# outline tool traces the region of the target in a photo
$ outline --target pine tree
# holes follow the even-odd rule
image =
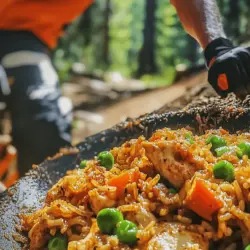
[[[143,45],[140,51],[138,59],[138,69],[137,76],[139,77],[145,74],[156,74],[158,71],[155,58],[155,54],[156,24],[156,11],[157,7],[156,2],[158,1],[152,0],[146,0],[145,13],[146,11],[145,17],[143,35],[144,40],[143,41]]]

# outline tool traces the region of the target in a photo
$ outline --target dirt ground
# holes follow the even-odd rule
[[[200,84],[206,82],[207,74],[204,72],[199,74],[185,79],[171,86],[157,89],[135,96],[112,105],[106,108],[101,109],[101,108],[91,112],[83,110],[77,110],[74,114],[76,121],[74,125],[73,134],[73,144],[76,144],[81,141],[86,137],[101,131],[110,127],[128,118],[134,118],[139,116],[153,111],[158,109],[167,104],[169,104],[184,95],[187,90]]]

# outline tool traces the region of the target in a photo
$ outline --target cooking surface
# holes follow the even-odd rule
[[[189,126],[197,132],[201,132],[209,128],[217,128],[221,126],[231,132],[239,130],[248,129],[250,125],[250,121],[248,100],[242,103],[238,102],[233,95],[223,101],[219,98],[205,99],[198,100],[186,110],[177,112],[171,112],[160,114],[156,113],[117,125],[113,128],[87,138],[85,141],[78,145],[81,153],[69,155],[65,155],[53,160],[47,161],[41,164],[38,168],[31,170],[27,176],[23,178],[7,192],[0,195],[0,249],[23,249],[13,238],[17,233],[15,226],[20,222],[16,214],[33,210],[41,206],[43,202],[45,194],[52,184],[65,174],[67,170],[72,169],[82,158],[87,159],[93,157],[99,152],[121,144],[127,140],[143,135],[147,137],[151,135],[154,130],[164,127],[177,128]]]

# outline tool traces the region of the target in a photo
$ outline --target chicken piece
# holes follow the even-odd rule
[[[47,224],[44,219],[41,221],[36,223],[29,232],[28,237],[29,235],[30,243],[30,250],[35,250],[43,248],[46,244],[49,238],[49,234],[47,232]]]
[[[209,246],[209,245],[208,241],[203,238],[202,236],[197,233],[192,232],[185,230],[185,226],[183,224],[179,223],[161,223],[156,229],[156,236],[153,237],[149,242],[144,250],[208,250]]]
[[[153,164],[157,172],[166,179],[174,186],[177,188],[179,188],[184,184],[187,179],[191,179],[194,174],[197,170],[203,169],[205,163],[204,159],[193,155],[191,151],[188,150],[186,145],[183,145],[174,141],[164,141],[160,141],[152,142],[144,142],[143,146],[145,149],[145,154]]]
[[[101,238],[97,237],[97,233],[99,230],[96,220],[94,220],[93,219],[92,224],[90,231],[87,236],[83,239],[78,241],[73,241],[69,242],[68,246],[68,250],[91,250],[95,248],[96,247],[94,246],[98,244],[98,240]]]
[[[145,209],[144,207],[140,206],[138,210],[134,211],[127,212],[126,215],[126,219],[132,221],[138,225],[142,226],[144,228],[148,226],[151,222],[157,222],[157,220],[155,216],[150,212]]]
[[[64,178],[60,179],[54,186],[53,184],[52,188],[48,191],[45,202],[46,204],[50,204],[53,201],[57,199],[62,199],[60,198],[64,197],[64,190],[62,186],[64,181]]]
[[[137,211],[135,215],[135,219],[137,223],[138,224],[145,228],[147,226],[153,221],[156,222],[156,219],[154,215],[150,212],[145,209],[146,208],[141,207],[139,211]]]
[[[97,188],[92,189],[94,190],[89,191],[88,196],[89,194],[89,200],[92,210],[97,214],[101,209],[111,207],[115,207],[116,201],[116,200],[111,199],[105,194],[101,194],[99,193]]]

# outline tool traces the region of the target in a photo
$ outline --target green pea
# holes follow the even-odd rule
[[[194,144],[194,140],[191,134],[192,133],[186,133],[185,137],[190,144]]]
[[[132,222],[127,220],[123,220],[118,223],[116,230],[116,232],[115,232],[120,242],[124,243],[125,244],[132,245],[136,243],[137,239],[136,235],[138,230],[137,226]]]
[[[87,164],[87,160],[83,160],[83,162],[82,160],[79,167],[81,168],[79,169],[83,169],[86,168]]]
[[[68,246],[67,238],[61,235],[57,236],[55,236],[49,240],[48,245],[48,250],[67,250],[67,244]]]
[[[250,157],[250,143],[248,142],[243,142],[239,144],[238,147],[239,149],[237,151],[237,156],[240,158],[242,158],[243,155],[248,155],[246,156]]]
[[[244,250],[250,250],[250,245],[249,245],[245,247]]]
[[[123,215],[118,209],[112,208],[105,208],[100,211],[97,216],[97,223],[100,230],[103,234],[112,234],[114,231],[118,223],[123,220]]]
[[[222,160],[215,164],[213,168],[213,173],[215,177],[215,178],[219,179],[223,179],[230,182],[234,180],[235,179],[234,172],[234,166],[229,162],[225,160]]]
[[[217,135],[213,135],[211,136],[207,139],[206,144],[210,144],[211,142],[212,146],[212,150],[214,150],[220,147],[226,146],[227,144],[225,140],[221,137]]]
[[[100,153],[99,152],[98,159],[101,165],[102,166],[109,170],[113,167],[114,163],[114,158],[112,154],[108,151],[104,151]]]
[[[238,158],[241,159],[242,158],[244,154],[243,153],[239,148],[236,152]]]
[[[172,194],[176,194],[177,192],[177,190],[173,188],[169,188],[168,191],[168,192]]]
[[[226,146],[221,147],[217,148],[215,150],[217,156],[219,157],[223,155],[224,153],[229,152],[230,148]]]

